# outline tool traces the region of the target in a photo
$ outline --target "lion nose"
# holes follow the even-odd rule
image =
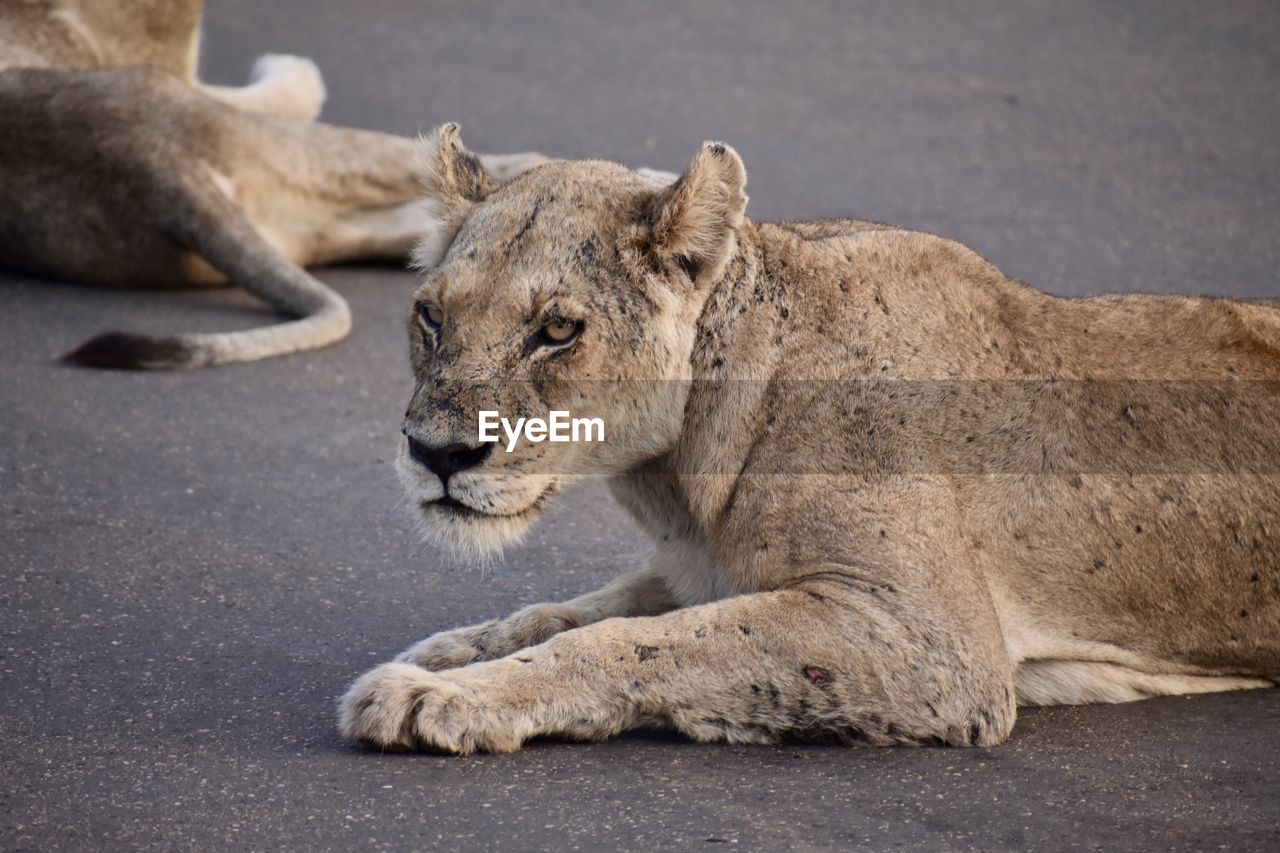
[[[471,446],[461,443],[456,443],[445,446],[430,446],[408,435],[407,439],[409,453],[412,458],[432,472],[447,486],[449,478],[455,473],[480,465],[489,455],[494,445],[490,443],[484,443],[477,446]]]

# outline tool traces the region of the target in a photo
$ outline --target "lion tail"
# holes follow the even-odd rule
[[[254,360],[325,347],[346,338],[351,326],[351,313],[346,300],[274,249],[234,204],[207,176],[180,177],[182,183],[171,188],[172,209],[164,226],[174,241],[189,248],[238,285],[294,320],[245,331],[154,336],[125,332],[110,332],[93,338],[63,357],[63,362],[88,367],[120,369],[192,369]]]

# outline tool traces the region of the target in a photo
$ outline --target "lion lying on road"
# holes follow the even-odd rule
[[[1280,677],[1280,422],[1280,310],[1232,300],[1122,296],[1065,300],[1012,281],[968,248],[943,238],[859,221],[756,223],[745,218],[745,168],[732,148],[708,143],[677,182],[666,187],[608,162],[541,165],[501,187],[461,145],[451,124],[433,137],[425,182],[441,223],[417,250],[426,273],[410,318],[415,385],[398,468],[432,538],[466,552],[489,552],[522,535],[563,481],[603,474],[657,545],[650,567],[567,603],[533,605],[506,619],[435,635],[360,678],[341,701],[341,731],[377,747],[510,751],[537,734],[600,739],[643,723],[664,722],[697,739],[764,743],[789,734],[895,744],[997,745],[1011,733],[1018,704],[1119,702],[1157,695],[1265,687]],[[525,413],[558,409],[603,416],[610,434],[602,444],[520,444],[512,453],[476,441],[477,410]]]
[[[241,89],[200,85],[195,79],[201,4],[199,0],[44,1],[0,3],[0,265],[93,284],[163,287],[221,284],[230,280],[297,320],[252,331],[163,337],[111,334],[94,339],[67,357],[73,363],[103,367],[188,368],[251,360],[326,346],[346,337],[352,320],[344,299],[304,271],[303,266],[358,259],[404,259],[421,232],[414,143],[407,139],[315,123],[326,91],[311,61],[290,56],[265,56],[256,64],[253,83]],[[481,158],[495,175],[510,176],[546,158],[525,154]]]

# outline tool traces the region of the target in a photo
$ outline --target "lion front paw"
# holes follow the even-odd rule
[[[433,635],[417,643],[396,657],[396,662],[409,664],[432,671],[438,671],[456,668],[493,657],[486,645],[486,637],[491,644],[496,623],[490,623],[486,625],[441,632]]]
[[[469,754],[477,751],[510,752],[519,748],[524,738],[495,708],[477,700],[475,688],[444,675],[436,674],[406,663],[388,663],[375,668],[357,680],[340,702],[340,729],[344,736],[388,750],[406,750],[419,749],[457,754]]]
[[[525,608],[503,621],[438,633],[416,644],[397,656],[396,661],[411,664],[432,671],[455,669],[472,663],[497,659],[546,641],[555,635],[579,626],[582,617],[572,607],[559,604],[537,604]]]

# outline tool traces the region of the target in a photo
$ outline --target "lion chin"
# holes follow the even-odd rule
[[[432,501],[420,503],[421,517],[420,528],[424,539],[430,546],[446,550],[458,557],[474,562],[483,562],[498,558],[507,547],[518,545],[541,513],[541,500],[514,515],[496,515],[463,508],[461,504]]]
[[[416,494],[417,489],[410,489],[409,497],[419,508],[419,529],[427,545],[471,562],[484,563],[500,558],[506,548],[518,545],[541,515],[547,500],[555,489],[549,487],[535,494],[532,500],[521,507],[482,511],[453,497]]]
[[[396,470],[409,504],[417,508],[418,528],[425,544],[470,562],[483,564],[498,559],[506,548],[518,545],[541,515],[547,501],[560,488],[560,478],[533,474],[481,472],[456,475],[450,479],[447,491],[436,476],[428,473],[402,453],[396,459]]]

